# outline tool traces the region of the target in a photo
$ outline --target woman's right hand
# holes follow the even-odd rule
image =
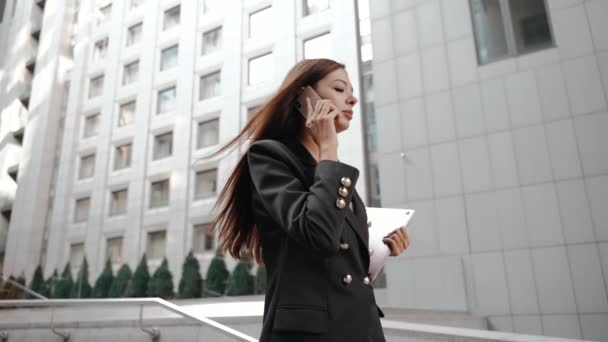
[[[329,100],[320,100],[316,102],[314,110],[312,107],[312,103],[310,98],[306,98],[307,108],[307,113],[308,113],[305,125],[311,134],[313,139],[319,148],[319,160],[326,159],[337,160],[337,147],[338,145],[337,134],[335,126],[335,120],[339,113],[335,105]]]

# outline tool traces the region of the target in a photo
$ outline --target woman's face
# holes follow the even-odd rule
[[[321,98],[329,100],[336,106],[339,113],[335,120],[336,133],[340,133],[348,129],[353,116],[353,108],[358,101],[356,97],[353,96],[353,88],[348,77],[347,73],[344,69],[340,68],[326,75],[323,79],[319,80],[313,88]]]

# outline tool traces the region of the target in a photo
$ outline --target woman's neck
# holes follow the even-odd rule
[[[319,150],[318,146],[314,141],[312,137],[309,133],[305,132],[301,135],[300,141],[313,157],[318,163],[319,161]]]

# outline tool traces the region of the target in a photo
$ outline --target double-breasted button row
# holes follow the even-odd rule
[[[342,177],[340,181],[341,185],[342,185],[338,190],[338,195],[340,196],[336,201],[336,207],[343,209],[347,204],[345,198],[349,195],[349,191],[348,189],[352,184],[352,180],[348,177]]]
[[[348,285],[352,282],[353,279],[351,275],[349,274],[347,274],[343,277],[342,282]],[[371,281],[369,277],[367,276],[362,279],[362,283],[366,285],[370,285],[371,283]]]

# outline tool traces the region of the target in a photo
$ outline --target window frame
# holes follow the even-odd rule
[[[479,45],[476,38],[477,32],[473,15],[473,11],[472,0],[468,0],[469,11],[473,36],[473,40],[475,47],[475,51],[477,63],[478,66],[483,66],[508,59],[514,58],[556,47],[555,33],[548,0],[542,0],[545,7],[545,13],[547,17],[548,27],[551,37],[551,42],[547,47],[543,48],[525,51],[520,53],[518,50],[513,26],[511,9],[507,0],[497,0],[499,3],[507,47],[507,54],[502,56],[493,58],[486,61],[482,62],[479,55]]]

